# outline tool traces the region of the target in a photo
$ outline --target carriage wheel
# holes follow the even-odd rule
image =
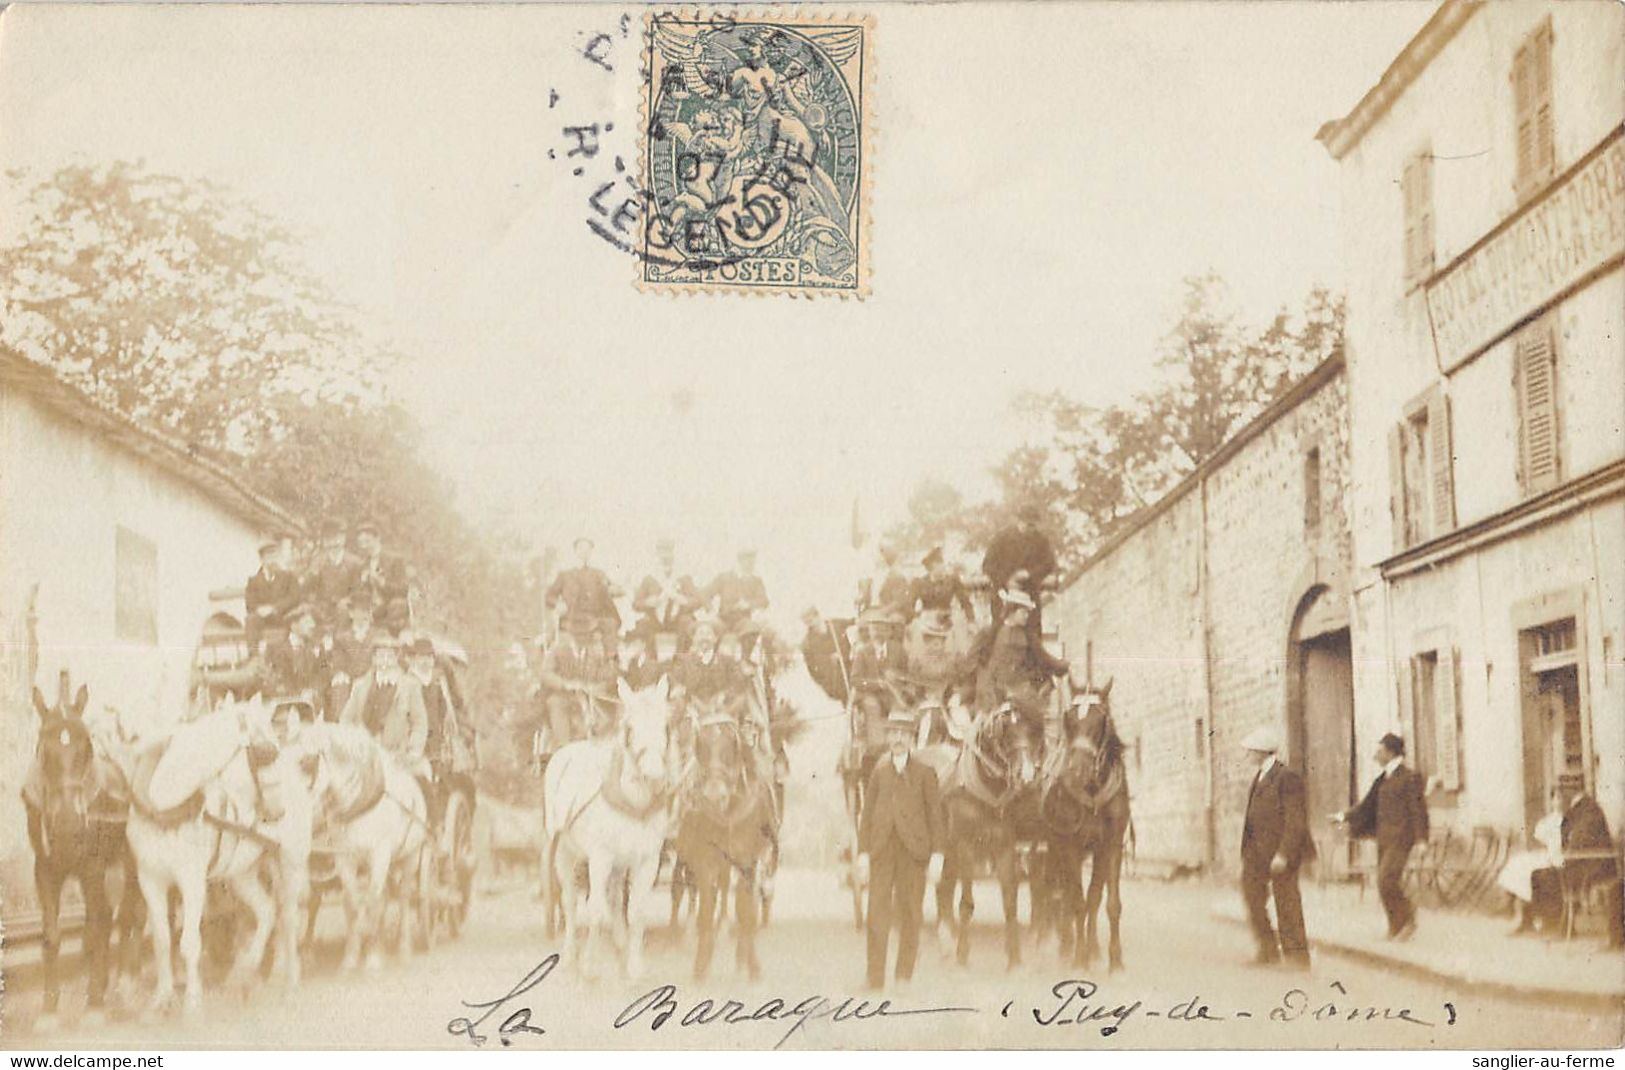
[[[454,938],[458,936],[467,918],[471,904],[475,862],[472,832],[472,810],[468,795],[460,790],[449,795],[442,826],[443,845],[442,850],[444,887],[435,887],[436,895],[446,897],[445,918],[449,935]]]
[[[419,855],[415,885],[411,898],[416,918],[416,950],[426,952],[432,949],[435,941],[437,880],[438,855],[434,845],[426,843]]]

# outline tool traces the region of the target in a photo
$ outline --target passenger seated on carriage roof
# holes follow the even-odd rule
[[[736,568],[718,575],[707,588],[705,596],[726,631],[737,632],[756,614],[766,610],[770,605],[764,582],[755,572],[757,556],[755,549],[745,548],[738,551]]]
[[[375,627],[394,633],[410,623],[409,579],[407,565],[399,556],[386,553],[377,526],[368,521],[356,527],[355,540],[360,562],[355,584],[361,594],[368,598],[373,606]]]
[[[947,562],[941,546],[935,546],[921,560],[928,572],[913,582],[908,600],[913,612],[950,613],[954,603],[961,606],[967,619],[974,620],[974,607],[968,591],[957,571]]]
[[[878,681],[900,682],[907,670],[906,654],[898,632],[900,622],[885,610],[877,608],[865,611],[859,619],[861,642],[853,649],[851,675],[854,686],[867,682]]]
[[[595,546],[591,538],[580,536],[571,544],[577,559],[577,566],[560,572],[546,592],[545,605],[551,610],[563,605],[566,618],[590,618],[605,635],[614,636],[621,632],[621,619],[614,598],[618,593],[604,573],[590,564]]]
[[[418,773],[424,769],[428,722],[421,686],[416,679],[402,673],[398,643],[389,637],[381,636],[374,640],[372,669],[355,683],[340,719],[344,723],[364,725],[408,770]]]
[[[284,627],[286,612],[300,602],[298,579],[285,568],[282,540],[266,539],[259,547],[260,568],[246,580],[244,591],[245,635],[252,649],[258,651],[261,640]]]
[[[661,628],[686,630],[701,602],[701,596],[691,576],[677,571],[675,560],[675,541],[663,537],[656,544],[657,565],[655,569],[643,577],[634,592],[633,607],[641,616],[640,628],[650,633]]]
[[[337,631],[346,623],[345,604],[359,594],[358,585],[362,561],[348,551],[345,531],[336,522],[328,521],[322,528],[320,552],[312,558],[303,576],[302,589],[304,599],[315,608],[318,621],[326,630]]]

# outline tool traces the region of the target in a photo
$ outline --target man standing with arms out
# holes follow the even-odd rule
[[[887,715],[886,727],[889,755],[878,762],[869,779],[859,834],[860,875],[869,877],[867,928],[867,987],[877,990],[884,986],[888,939],[894,920],[899,934],[895,976],[903,984],[911,979],[917,956],[925,887],[940,878],[945,835],[937,778],[933,770],[910,756],[918,726],[909,712],[898,710]]]
[[[1302,777],[1278,761],[1279,737],[1272,729],[1262,728],[1250,733],[1241,744],[1259,766],[1250,788],[1241,843],[1242,864],[1241,889],[1258,950],[1256,962],[1267,966],[1283,959],[1290,968],[1308,969],[1309,957],[1299,886],[1299,871],[1303,862],[1314,858],[1316,852],[1308,830],[1307,806]],[[1266,905],[1273,892],[1279,935],[1272,925]]]
[[[654,636],[663,631],[687,632],[699,602],[699,597],[692,578],[685,574],[679,574],[675,567],[675,545],[673,539],[663,538],[656,543],[657,568],[641,580],[634,594],[633,609],[641,615],[640,630],[645,641],[652,643]]]
[[[1035,637],[1042,635],[1041,612],[1042,602],[1041,589],[1046,580],[1057,570],[1057,559],[1049,540],[1038,528],[1043,514],[1036,505],[1024,505],[1018,512],[1017,524],[999,532],[991,542],[984,557],[983,571],[992,585],[994,623],[1001,623],[1007,602],[999,595],[1014,588],[1029,596],[1033,607],[1026,622],[1028,630]]]
[[[560,572],[546,592],[545,602],[548,609],[554,609],[561,601],[565,607],[565,625],[569,625],[572,618],[589,619],[600,634],[611,637],[619,636],[621,620],[614,599],[616,592],[603,572],[591,565],[594,546],[593,539],[583,536],[577,538],[572,545],[578,561],[577,567]]]
[[[1429,829],[1423,776],[1403,764],[1405,745],[1402,738],[1389,732],[1380,739],[1374,758],[1383,769],[1359,805],[1334,817],[1336,823],[1347,823],[1350,835],[1361,838],[1374,837],[1378,846],[1377,877],[1379,895],[1387,917],[1389,939],[1409,940],[1416,930],[1415,909],[1404,889],[1404,873],[1409,853],[1416,842],[1427,840]]]

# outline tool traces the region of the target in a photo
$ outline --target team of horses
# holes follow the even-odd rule
[[[553,755],[544,773],[544,887],[561,908],[563,936],[562,961],[589,977],[596,973],[595,943],[602,937],[621,952],[620,971],[629,978],[642,975],[645,925],[663,852],[669,843],[674,847],[672,917],[675,924],[683,890],[694,891],[697,938],[693,974],[702,979],[709,971],[731,891],[738,968],[753,979],[761,974],[754,941],[760,925],[760,886],[779,833],[773,778],[762,761],[761,740],[747,740],[747,727],[729,709],[727,696],[674,703],[665,677],[649,687],[635,691],[623,680],[618,683],[621,713],[612,736],[569,743]]]
[[[40,741],[23,794],[41,912],[44,1015],[47,1022],[59,1011],[62,894],[69,880],[82,888],[88,1008],[104,1009],[113,980],[134,981],[144,962],[140,935],[149,936],[155,1009],[194,1011],[201,1005],[205,914],[215,889],[225,887],[253,925],[248,937],[226,942],[233,959],[226,985],[245,989],[273,964],[289,987],[298,985],[323,884],[310,878],[313,856],[335,871],[329,882],[342,891],[349,921],[344,965],[378,965],[385,937],[384,915],[397,912],[396,947],[427,944],[423,923],[433,924],[426,878],[434,862],[423,787],[367,731],[354,726],[302,722],[257,697],[205,706],[159,739],[127,739],[122,730],[93,732],[84,715],[89,693],[82,686],[70,701],[65,685],[55,705],[34,690]],[[184,996],[177,998],[175,960],[178,956]],[[227,922],[241,915],[216,911]]]
[[[1060,948],[1077,965],[1091,965],[1099,957],[1098,916],[1103,899],[1109,928],[1107,962],[1114,971],[1124,966],[1120,935],[1122,867],[1133,837],[1122,745],[1110,713],[1110,683],[1081,694],[1060,719],[1057,732],[1048,735],[1041,702],[1009,701],[975,717],[963,741],[942,741],[920,748],[919,757],[937,772],[947,833],[942,874],[935,891],[938,943],[961,964],[969,962],[974,878],[989,869],[999,884],[1003,908],[1004,946],[1009,967],[1019,965],[1023,951],[1017,899],[1026,859],[1034,928],[1040,936],[1055,934]],[[1087,893],[1082,882],[1083,864],[1090,862]]]

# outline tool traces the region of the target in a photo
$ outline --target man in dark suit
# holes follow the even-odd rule
[[[940,877],[945,836],[936,772],[910,755],[917,725],[911,714],[898,710],[887,715],[888,756],[877,763],[869,779],[859,831],[860,873],[868,873],[867,984],[872,990],[884,987],[888,937],[895,921],[899,934],[895,976],[900,983],[911,979],[917,955],[925,886]]]
[[[244,591],[245,617],[245,636],[256,651],[262,639],[278,638],[286,623],[285,616],[300,600],[299,584],[295,575],[283,567],[282,542],[272,539],[264,542],[259,549],[261,568],[247,579]]]
[[[739,634],[749,630],[747,626],[769,607],[769,598],[763,580],[756,572],[757,555],[754,549],[747,548],[739,550],[736,569],[718,575],[708,587],[704,597],[720,620],[723,632]]]
[[[1241,841],[1242,868],[1241,889],[1258,949],[1257,963],[1271,965],[1284,958],[1288,966],[1302,969],[1310,964],[1299,886],[1299,871],[1303,862],[1316,854],[1308,829],[1307,806],[1302,777],[1278,760],[1279,736],[1271,729],[1260,729],[1248,735],[1241,745],[1259,764],[1250,788]],[[1266,904],[1273,893],[1279,932],[1272,926]]]
[[[886,683],[897,687],[907,670],[907,658],[903,643],[897,635],[898,621],[884,610],[877,608],[865,611],[859,620],[861,642],[851,652],[851,682],[854,686],[865,683]]]
[[[1042,603],[1041,590],[1045,582],[1059,567],[1051,542],[1039,528],[1043,513],[1037,505],[1028,504],[1019,509],[1016,524],[997,533],[989,545],[982,566],[994,594],[992,609],[995,624],[1002,623],[1009,602],[998,597],[1000,593],[1014,588],[1026,593],[1034,605],[1026,621],[1029,631],[1036,637],[1042,634]]]
[[[1351,836],[1376,839],[1378,852],[1377,877],[1379,896],[1387,916],[1389,938],[1408,941],[1416,930],[1415,909],[1404,889],[1404,874],[1408,856],[1415,843],[1427,840],[1429,828],[1424,777],[1403,764],[1405,745],[1402,738],[1392,733],[1382,736],[1374,756],[1382,770],[1360,804],[1338,816],[1339,822],[1346,822]]]
[[[590,564],[595,545],[591,539],[584,536],[576,539],[572,547],[577,556],[577,567],[559,572],[545,594],[545,604],[550,611],[563,602],[567,627],[571,617],[591,620],[600,635],[612,638],[619,635],[621,622],[619,612],[614,600],[619,592],[613,587],[605,574]]]

